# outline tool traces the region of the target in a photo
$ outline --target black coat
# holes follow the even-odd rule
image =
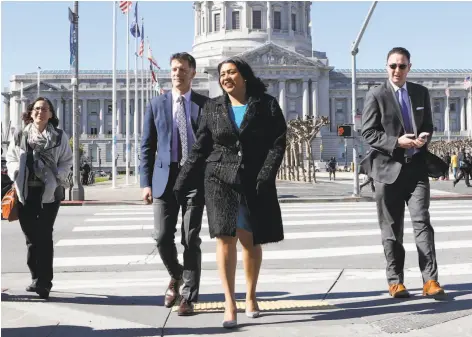
[[[248,102],[248,106],[239,131],[235,126],[229,116],[230,102],[226,94],[208,101],[203,110],[196,136],[197,140],[177,179],[174,189],[180,196],[194,187],[200,172],[204,169],[204,186],[210,236],[235,236],[241,194],[245,195],[250,213],[254,243],[261,244],[280,241],[284,239],[282,220],[275,182],[277,173],[284,156],[286,144],[286,122],[276,99],[268,94],[258,97],[251,97]]]

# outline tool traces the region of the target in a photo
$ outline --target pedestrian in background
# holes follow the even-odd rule
[[[13,181],[17,192],[19,204],[19,222],[26,239],[27,251],[27,264],[31,273],[32,283],[25,289],[29,292],[36,292],[42,299],[47,299],[52,288],[53,272],[53,227],[63,195],[64,188],[69,186],[68,176],[73,162],[73,157],[68,137],[64,131],[57,128],[59,123],[53,106],[48,98],[39,97],[27,107],[27,112],[23,114],[24,128],[16,132],[9,146],[6,158],[7,162],[8,174]]]
[[[218,64],[219,83],[224,92],[221,96],[210,100],[206,105],[200,122],[195,145],[177,180],[175,187],[176,194],[182,197],[204,170],[205,203],[207,211],[210,236],[217,239],[217,263],[225,297],[224,328],[233,328],[237,326],[235,290],[235,275],[237,260],[236,242],[241,242],[246,280],[246,315],[254,319],[260,314],[256,296],[256,288],[262,260],[261,244],[282,241],[284,236],[281,213],[277,195],[275,179],[285,153],[287,125],[276,98],[266,94],[266,88],[263,82],[255,76],[250,66],[243,60],[237,57],[233,57]]]

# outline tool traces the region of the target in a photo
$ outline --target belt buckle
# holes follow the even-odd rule
[[[412,162],[412,157],[404,157],[404,160],[405,164],[408,164]]]

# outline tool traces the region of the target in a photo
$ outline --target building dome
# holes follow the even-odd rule
[[[311,1],[194,1],[195,24],[194,41],[192,53],[196,59],[199,67],[213,66],[223,58],[236,55],[257,47],[269,41],[308,57],[312,55],[312,48],[310,23]]]

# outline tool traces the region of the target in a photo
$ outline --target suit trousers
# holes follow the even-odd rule
[[[25,205],[19,204],[19,221],[26,240],[27,252],[27,262],[31,275],[32,280],[39,286],[48,288],[52,288],[53,270],[53,227],[59,208],[60,202],[58,201],[51,203],[45,203],[41,207],[42,187],[30,187],[28,191],[28,196]]]
[[[430,191],[429,180],[426,169],[421,157],[413,156],[412,163],[404,164],[397,180],[392,184],[385,184],[375,181],[377,210],[383,246],[387,264],[386,271],[388,284],[404,283],[404,273],[405,251],[403,245],[405,204],[407,205],[410,213],[419,260],[419,265],[423,281],[433,280],[437,281],[438,274],[434,238],[434,231],[430,221],[429,207],[430,203]]]
[[[163,262],[171,277],[175,279],[183,279],[184,285],[182,289],[181,295],[190,302],[194,302],[198,301],[199,288],[201,271],[201,240],[199,236],[201,230],[204,201],[203,189],[190,191],[188,195],[186,204],[180,205],[173,193],[173,188],[180,169],[177,163],[172,163],[170,166],[169,176],[165,191],[161,197],[153,199],[154,223],[155,230],[154,237],[157,243],[158,251]],[[175,235],[179,211],[182,207],[181,242],[184,248],[183,259],[183,265],[179,264],[175,240]]]

